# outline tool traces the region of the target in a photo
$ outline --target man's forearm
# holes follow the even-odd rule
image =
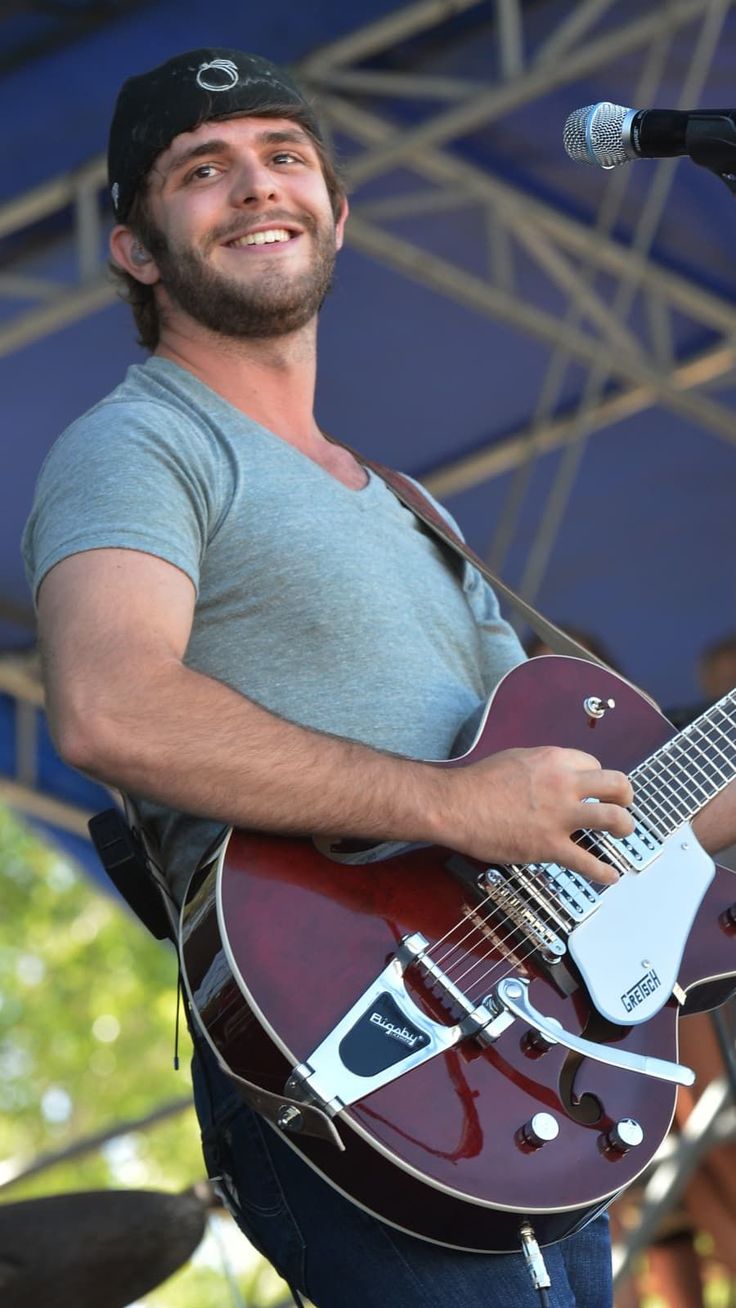
[[[546,747],[503,750],[458,768],[411,760],[298,726],[278,717],[224,685],[168,659],[145,668],[116,665],[113,674],[90,691],[78,676],[64,694],[64,679],[50,676],[50,715],[62,755],[72,764],[122,789],[188,813],[236,825],[272,831],[425,842],[448,846],[487,863],[557,862],[604,882],[616,874],[571,836],[584,825],[625,836],[634,826],[624,806],[632,801],[631,785],[623,774],[601,769],[596,759],[580,751]]]
[[[431,840],[440,830],[439,804],[443,781],[436,768],[302,727],[281,718],[220,683],[172,660],[155,679],[147,678],[143,691],[112,694],[70,732],[61,733],[59,747],[70,763],[108,783],[182,811],[233,824],[277,831],[343,834],[365,837]]]

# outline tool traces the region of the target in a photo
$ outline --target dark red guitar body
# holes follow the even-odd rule
[[[529,1046],[528,1031],[517,1021],[488,1049],[470,1038],[345,1109],[335,1121],[346,1150],[306,1136],[286,1137],[334,1186],[383,1219],[432,1241],[463,1248],[499,1251],[518,1247],[520,1218],[530,1216],[540,1242],[556,1241],[581,1226],[644,1168],[670,1127],[676,1091],[670,1084],[573,1054],[558,1044],[541,1053]],[[233,831],[224,853],[194,876],[182,916],[182,956],[187,985],[199,1021],[225,1064],[236,1074],[280,1095],[293,1066],[305,1060],[385,966],[404,936],[420,930],[432,944],[459,920],[470,893],[445,870],[449,852],[435,847],[365,866],[342,866],[325,857],[308,841]],[[521,665],[498,686],[481,739],[463,763],[506,748],[552,744],[578,748],[627,773],[675,733],[672,727],[636,690],[612,674],[576,659],[550,658]],[[644,1025],[617,1028],[600,1020],[581,984],[566,996],[542,964],[526,963],[530,1000],[538,1010],[558,1018],[567,1030],[659,1058],[677,1061],[678,1004],[674,997]],[[736,965],[736,941],[728,912],[734,900],[734,874],[718,867],[691,931],[679,974],[679,984],[697,1004],[697,985],[709,981],[709,1005],[726,997]],[[623,1118],[635,1118],[644,1130],[644,1143],[622,1155],[604,1146],[608,1128]],[[523,1142],[520,1130],[540,1110],[554,1115],[561,1127],[557,1138],[537,1149]],[[590,695],[614,699],[617,707],[591,726],[582,703]],[[413,998],[442,1018],[414,987]]]

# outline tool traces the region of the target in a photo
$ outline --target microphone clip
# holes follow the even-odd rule
[[[686,152],[693,162],[708,169],[722,179],[732,194],[736,195],[736,122],[733,114],[693,115],[687,125],[685,134]]]

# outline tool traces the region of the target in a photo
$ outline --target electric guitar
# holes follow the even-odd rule
[[[487,866],[448,849],[294,839],[233,829],[193,876],[181,914],[182,971],[197,1020],[226,1071],[263,1091],[274,1126],[334,1186],[378,1217],[423,1238],[457,1248],[497,1251],[519,1248],[521,1222],[530,1221],[541,1244],[556,1240],[581,1227],[644,1169],[670,1128],[678,1084],[691,1084],[694,1075],[678,1062],[677,1029],[680,1013],[713,1007],[731,994],[736,966],[736,879],[703,851],[689,826],[696,813],[736,776],[736,690],[679,733],[634,687],[612,673],[578,659],[551,656],[522,664],[503,679],[490,700],[472,749],[446,766],[463,766],[503,749],[554,744],[593,753],[604,767],[628,772],[635,791],[635,832],[623,840],[592,831],[576,835],[621,874],[606,888],[555,864]]]

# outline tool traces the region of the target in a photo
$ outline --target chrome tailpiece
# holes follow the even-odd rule
[[[286,1083],[285,1093],[295,1099],[317,1104],[330,1116],[446,1050],[469,1036],[478,1036],[485,1042],[493,1041],[515,1020],[511,1012],[485,1003],[474,1006],[427,955],[428,941],[418,933],[405,938],[391,961],[305,1062],[296,1067]],[[433,1020],[416,1004],[406,989],[405,972],[410,965],[416,965],[442,1001],[465,1015],[451,1026]]]

